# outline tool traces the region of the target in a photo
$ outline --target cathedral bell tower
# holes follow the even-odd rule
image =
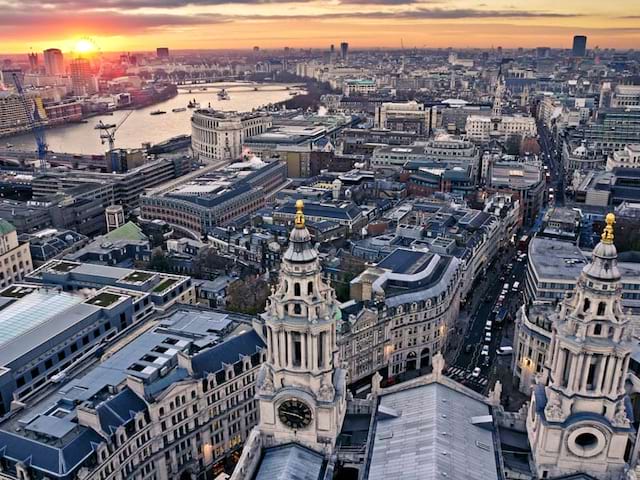
[[[527,429],[537,478],[549,478],[577,472],[589,474],[599,479],[618,479],[624,471],[632,449],[633,428],[630,419],[630,402],[625,393],[625,384],[632,346],[631,338],[632,328],[629,317],[622,311],[620,274],[617,265],[617,252],[613,242],[615,217],[609,213],[601,240],[594,250],[591,261],[582,271],[573,295],[565,299],[554,314],[552,335],[545,368],[543,384],[534,388],[527,420]]]
[[[260,371],[257,383],[260,408],[259,430],[266,446],[297,442],[319,452],[328,453],[332,451],[346,411],[346,371],[337,367],[336,323],[340,318],[340,313],[333,289],[323,280],[318,255],[305,224],[303,203],[300,199],[296,204],[295,225],[290,235],[288,248],[283,255],[278,285],[272,290],[263,317],[265,325],[268,351],[267,360]]]

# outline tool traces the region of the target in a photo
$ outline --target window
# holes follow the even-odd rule
[[[312,295],[313,293],[313,284],[310,280],[310,282],[308,282],[308,286],[307,293],[308,295]]]
[[[590,301],[587,297],[586,299],[585,297],[583,307],[583,312],[587,312],[589,310],[590,306]]]
[[[605,302],[599,302],[598,307],[597,315],[599,316],[603,316],[605,313],[606,306]]]
[[[294,282],[294,296],[300,296],[301,294],[301,290],[300,285],[297,281],[295,284]]]

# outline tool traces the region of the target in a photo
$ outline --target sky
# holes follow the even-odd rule
[[[19,53],[54,48],[71,51],[79,38],[89,37],[105,52],[132,51],[149,51],[161,46],[177,49],[243,49],[258,46],[262,48],[323,48],[346,41],[354,48],[382,47],[387,48],[430,48],[455,47],[459,48],[520,47],[544,46],[570,48],[573,34],[587,34],[589,48],[638,48],[640,44],[640,0],[476,0],[148,0],[0,0],[0,53]]]

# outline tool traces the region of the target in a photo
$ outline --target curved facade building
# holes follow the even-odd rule
[[[242,146],[246,138],[266,132],[272,125],[272,117],[264,112],[249,112],[245,113],[217,111],[210,109],[199,109],[194,112],[191,119],[192,131],[192,148],[195,157],[204,160],[234,160],[240,158],[242,154]]]

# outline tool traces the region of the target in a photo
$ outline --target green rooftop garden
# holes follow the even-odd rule
[[[107,307],[115,303],[120,300],[120,295],[115,294],[107,292],[102,292],[87,300],[85,303],[96,306],[103,307]]]
[[[177,282],[177,279],[171,278],[166,278],[163,280],[157,285],[153,288],[153,292],[159,293],[162,292]]]

